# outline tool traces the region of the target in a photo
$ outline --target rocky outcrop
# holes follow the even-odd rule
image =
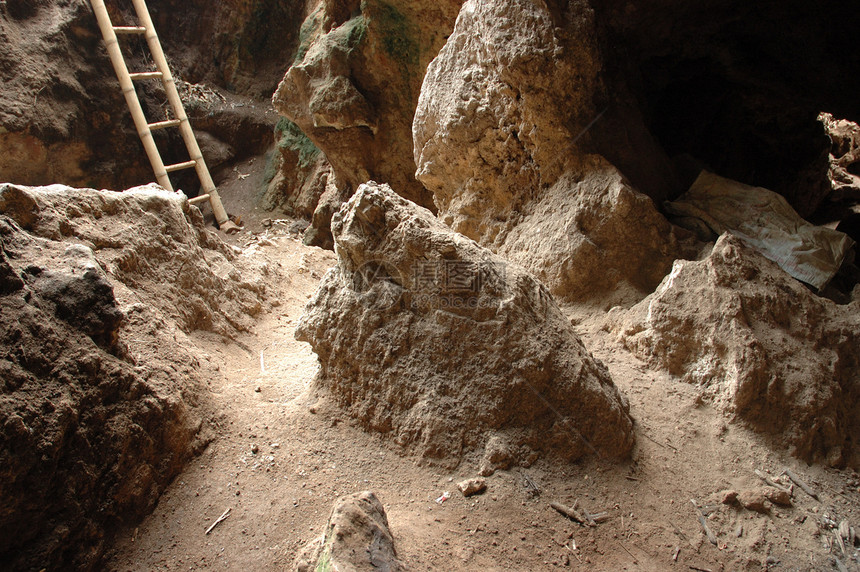
[[[557,298],[566,302],[593,303],[608,308],[617,305],[631,305],[654,290],[671,267],[673,260],[688,250],[676,235],[680,233],[655,208],[650,198],[632,188],[617,169],[599,156],[589,156],[579,172],[567,172],[553,185],[547,189],[544,196],[525,207],[497,251],[506,258],[521,265],[537,276]]]
[[[210,330],[227,335],[248,329],[252,320],[262,309],[260,299],[265,293],[259,274],[268,270],[264,268],[242,274],[234,266],[237,257],[234,251],[203,227],[199,210],[189,207],[181,194],[167,192],[154,185],[134,189],[121,193],[70,188],[59,185],[40,188],[0,185],[0,213],[12,217],[23,230],[53,241],[75,240],[93,251],[98,262],[119,285],[148,295],[147,301],[173,320],[186,332],[198,329]]]
[[[702,397],[735,418],[758,430],[781,437],[796,455],[808,461],[823,460],[839,466],[849,459],[851,437],[857,430],[860,383],[857,349],[860,345],[860,325],[856,304],[841,307],[812,293],[776,265],[728,233],[720,237],[709,256],[699,261],[678,261],[656,292],[628,311],[615,313],[616,331],[625,346],[652,366],[663,369],[700,389]]]
[[[302,549],[296,558],[293,569],[297,572],[313,572],[318,570],[369,571],[384,570],[390,572],[399,572],[406,569],[398,559],[384,507],[373,492],[365,491],[342,497],[336,501],[322,535],[312,541]]]
[[[577,301],[598,295],[624,281],[647,294],[658,283],[679,253],[672,229],[647,197],[637,192],[609,162],[588,152],[594,148],[588,131],[601,116],[601,103],[605,96],[593,13],[585,1],[574,4],[561,16],[545,3],[520,0],[492,3],[472,1],[465,2],[450,39],[427,71],[413,126],[417,178],[433,191],[440,218],[454,229],[519,262],[537,274],[561,300]]]
[[[363,184],[331,221],[339,264],[327,273],[297,326],[296,338],[311,344],[322,366],[317,381],[366,429],[387,433],[407,451],[456,464],[465,453],[483,448],[491,437],[499,435],[514,462],[530,463],[539,451],[572,460],[590,454],[623,458],[634,444],[627,400],[620,395],[604,366],[589,354],[545,287],[526,272],[443,225],[429,211],[396,195],[387,185]],[[357,362],[355,355],[369,357]]]
[[[415,167],[412,157],[412,119],[424,72],[429,61],[437,52],[451,28],[461,0],[444,0],[432,3],[395,0],[328,0],[320,2],[302,26],[301,41],[296,58],[278,88],[273,100],[276,109],[300,128],[330,161],[338,189],[348,197],[360,184],[370,179],[385,181],[408,199],[432,208],[431,196],[414,177]],[[323,226],[312,226],[327,236],[328,218],[316,217]]]
[[[204,423],[207,398],[204,372],[184,332],[203,327],[229,336],[247,325],[251,315],[260,311],[263,295],[253,268],[244,268],[246,279],[231,265],[238,257],[204,227],[198,210],[188,207],[182,196],[151,187],[119,193],[62,187],[34,188],[0,185],[0,558],[10,570],[95,570],[116,527],[136,522],[152,510],[161,492],[211,437]]]
[[[823,123],[831,142],[829,175],[832,189],[828,197],[831,202],[844,201],[860,202],[860,126],[856,123],[845,120],[839,120],[827,113],[822,113],[819,118]]]

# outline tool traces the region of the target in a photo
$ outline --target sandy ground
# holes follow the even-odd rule
[[[192,335],[195,353],[213,373],[211,384],[215,440],[171,485],[152,514],[138,526],[121,530],[107,560],[107,569],[121,571],[213,569],[255,571],[288,569],[298,549],[322,531],[333,502],[340,496],[362,490],[374,490],[386,508],[400,559],[412,570],[545,570],[559,568],[604,571],[629,570],[831,570],[860,570],[854,546],[841,546],[834,528],[843,520],[860,529],[860,480],[856,473],[800,464],[778,446],[732,422],[698,399],[696,389],[645,367],[601,328],[604,313],[584,308],[565,309],[591,352],[608,366],[617,385],[630,400],[638,439],[631,460],[620,463],[597,459],[570,465],[541,459],[531,467],[500,471],[488,478],[487,493],[466,499],[456,489],[457,480],[477,475],[477,464],[466,461],[452,471],[403,455],[381,435],[359,431],[312,383],[319,364],[309,345],[295,341],[292,334],[304,304],[335,257],[332,252],[306,247],[279,222],[265,230],[261,220],[280,216],[254,210],[250,190],[261,186],[263,157],[222,174],[221,189],[229,212],[244,212],[247,230],[229,240],[245,249],[245,255],[268,261],[273,271],[269,294],[281,304],[260,318],[253,333],[233,341],[201,333]],[[719,490],[749,490],[763,485],[754,472],[758,469],[776,477],[788,466],[818,494],[818,500],[795,488],[791,507],[772,507],[764,514],[721,503]],[[607,511],[610,519],[594,527],[581,527],[548,507],[553,500],[569,505],[575,502],[592,513]],[[716,547],[707,540],[690,499],[696,500],[717,540]],[[206,535],[207,528],[229,508],[229,516]],[[445,490],[453,494],[445,503],[434,502]]]

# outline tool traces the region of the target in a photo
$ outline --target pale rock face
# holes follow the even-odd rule
[[[620,395],[604,366],[589,354],[545,287],[526,272],[442,224],[428,211],[400,197],[386,185],[364,184],[333,218],[332,226],[338,263],[324,278],[297,327],[297,339],[310,342],[322,365],[318,382],[366,428],[390,434],[406,451],[456,464],[466,453],[483,448],[495,435],[502,439],[513,462],[533,462],[536,451],[572,460],[592,453],[612,457],[627,456],[633,443],[632,424],[626,399]]]
[[[845,462],[850,436],[857,431],[858,364],[857,349],[860,345],[860,327],[856,301],[846,309],[817,296],[769,260],[743,244],[742,240],[727,233],[720,238],[707,258],[699,261],[679,261],[654,293],[628,311],[611,314],[620,340],[631,352],[654,367],[663,369],[700,389],[702,397],[731,416],[763,432],[780,435],[797,456],[809,461],[824,460],[836,466]]]
[[[295,559],[292,569],[296,572],[313,572],[317,570],[367,571],[384,570],[390,572],[400,572],[406,569],[397,557],[394,541],[383,505],[374,493],[369,490],[342,497],[336,501],[322,534],[304,546]]]
[[[544,281],[554,295],[567,302],[595,297],[625,281],[640,298],[652,290],[669,269],[679,249],[673,231],[648,198],[634,190],[607,160],[589,153],[588,128],[601,116],[597,104],[604,96],[592,12],[586,3],[574,3],[564,15],[555,14],[543,1],[509,0],[502,2],[465,2],[449,41],[428,69],[412,127],[418,179],[433,192],[440,219],[457,231],[527,267]]]

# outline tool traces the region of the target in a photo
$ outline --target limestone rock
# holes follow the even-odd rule
[[[325,528],[324,534],[312,541],[301,550],[294,563],[295,572],[312,572],[316,570],[337,570],[347,572],[355,572],[383,570],[391,572],[398,572],[405,569],[398,559],[384,508],[376,496],[370,490],[340,498],[335,504]]]
[[[502,434],[519,461],[525,461],[533,451],[551,452],[570,460],[593,452],[610,457],[627,455],[633,442],[627,401],[619,394],[605,367],[588,353],[545,287],[527,273],[443,225],[430,212],[398,196],[386,185],[364,184],[331,220],[339,264],[327,273],[301,319],[296,332],[297,339],[310,342],[321,363],[318,384],[326,388],[365,428],[390,434],[396,442],[424,457],[458,459],[464,452],[481,447],[494,434]]]
[[[768,500],[774,504],[787,507],[792,506],[791,495],[786,491],[773,488],[767,488],[765,491],[765,495]]]
[[[832,189],[829,199],[833,201],[855,200],[860,199],[860,126],[856,123],[845,120],[838,120],[828,113],[822,113],[818,118],[824,125],[832,144],[830,155],[830,168],[829,173]]]
[[[462,481],[457,485],[464,497],[469,497],[484,492],[488,486],[485,478],[472,478]]]
[[[567,302],[598,300],[606,307],[637,302],[656,288],[682,250],[672,225],[658,212],[649,198],[633,189],[614,167],[598,156],[591,156],[581,172],[566,172],[543,196],[526,207],[498,250],[506,258],[521,265],[541,279],[556,297]]]
[[[411,125],[423,73],[429,61],[437,52],[451,28],[462,0],[444,0],[433,2],[327,0],[319,3],[302,25],[301,41],[295,61],[286,73],[273,98],[275,109],[296,124],[328,158],[339,190],[350,196],[358,185],[370,179],[386,181],[408,199],[432,208],[431,194],[414,178],[415,167],[412,155]],[[314,216],[322,226],[313,225],[325,235],[328,231],[328,218]]]
[[[770,508],[770,504],[767,499],[766,491],[761,488],[758,489],[746,490],[739,493],[737,499],[740,504],[745,508],[756,512],[765,513],[769,512]]]
[[[632,189],[620,173],[603,158],[591,153],[588,128],[600,114],[597,103],[604,95],[593,14],[586,2],[575,2],[563,18],[563,26],[548,4],[526,0],[487,2],[468,0],[463,6],[450,39],[427,70],[413,125],[414,149],[418,179],[433,192],[440,218],[457,231],[527,267],[545,282],[555,296],[572,302],[600,295],[624,281],[640,292],[636,300],[650,292],[670,268],[679,251],[672,229],[647,197]]]
[[[704,397],[727,413],[758,430],[781,436],[798,457],[839,465],[846,461],[848,437],[857,430],[860,380],[856,348],[860,346],[860,320],[855,305],[841,306],[819,297],[736,237],[726,233],[718,240],[709,256],[699,261],[678,261],[658,289],[628,312],[619,312],[613,317],[619,337],[628,349],[651,365],[663,369],[698,387]]]

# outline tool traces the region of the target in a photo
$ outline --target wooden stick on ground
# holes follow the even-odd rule
[[[568,507],[558,502],[551,502],[549,506],[563,515],[584,526],[587,522],[585,518],[580,512],[576,510],[577,503],[576,501],[572,507]]]
[[[710,543],[714,545],[714,546],[718,546],[718,542],[716,537],[710,529],[704,516],[702,512],[699,508],[695,500],[691,498],[691,502],[693,505],[695,510],[699,521]]]
[[[817,494],[798,476],[789,469],[785,467],[784,472],[789,478],[793,482],[800,488],[815,500],[820,500]]]
[[[223,521],[229,516],[231,509],[229,506],[209,527],[205,532],[207,536],[217,525]]]
[[[788,488],[782,486],[777,483],[771,479],[768,475],[757,469],[756,468],[755,474],[763,481],[768,485],[772,487],[792,495],[792,490]]]

